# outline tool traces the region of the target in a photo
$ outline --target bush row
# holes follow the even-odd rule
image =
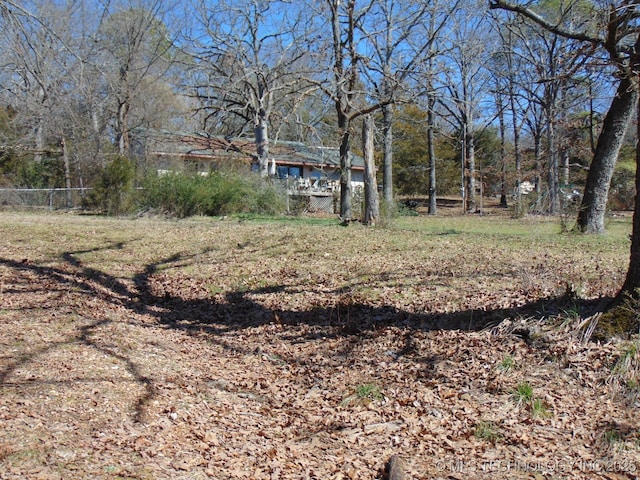
[[[135,167],[131,161],[118,157],[104,169],[100,180],[87,200],[87,208],[96,208],[110,215],[130,214],[136,211],[149,211],[181,218],[198,215],[211,216],[245,213],[265,214],[273,215],[282,213],[286,208],[286,193],[283,188],[253,174],[223,170],[214,171],[207,175],[176,173],[159,174],[153,173],[149,174],[139,182],[139,187],[135,187]]]

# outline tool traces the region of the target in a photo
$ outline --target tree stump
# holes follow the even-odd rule
[[[397,455],[392,455],[389,460],[386,467],[385,471],[384,480],[406,480],[405,471],[405,466],[403,460]]]

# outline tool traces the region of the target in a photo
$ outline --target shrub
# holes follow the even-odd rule
[[[195,215],[223,215],[243,213],[266,214],[271,215],[281,213],[285,208],[285,192],[256,175],[245,175],[237,172],[221,170],[206,176],[175,173],[163,175],[151,175],[145,181],[140,206],[166,214],[182,218]]]
[[[135,166],[133,162],[124,156],[117,156],[104,168],[93,190],[86,200],[86,206],[98,208],[109,215],[119,215],[128,213],[132,211],[135,205],[134,191]]]

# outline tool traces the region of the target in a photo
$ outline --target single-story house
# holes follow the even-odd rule
[[[253,139],[217,136],[195,133],[183,133],[162,131],[138,130],[133,133],[133,150],[136,155],[145,158],[147,165],[153,165],[161,173],[172,171],[191,171],[206,175],[212,170],[224,165],[245,165],[258,170],[256,147]],[[340,172],[339,152],[337,148],[318,146],[309,146],[299,142],[272,141],[269,146],[269,175],[288,181],[290,187],[299,191],[312,190],[334,191],[339,186]],[[364,159],[352,154],[352,183],[353,187],[364,186]]]

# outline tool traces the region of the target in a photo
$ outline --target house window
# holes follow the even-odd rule
[[[282,179],[287,178],[298,178],[302,177],[302,167],[297,167],[277,166],[277,176]]]

